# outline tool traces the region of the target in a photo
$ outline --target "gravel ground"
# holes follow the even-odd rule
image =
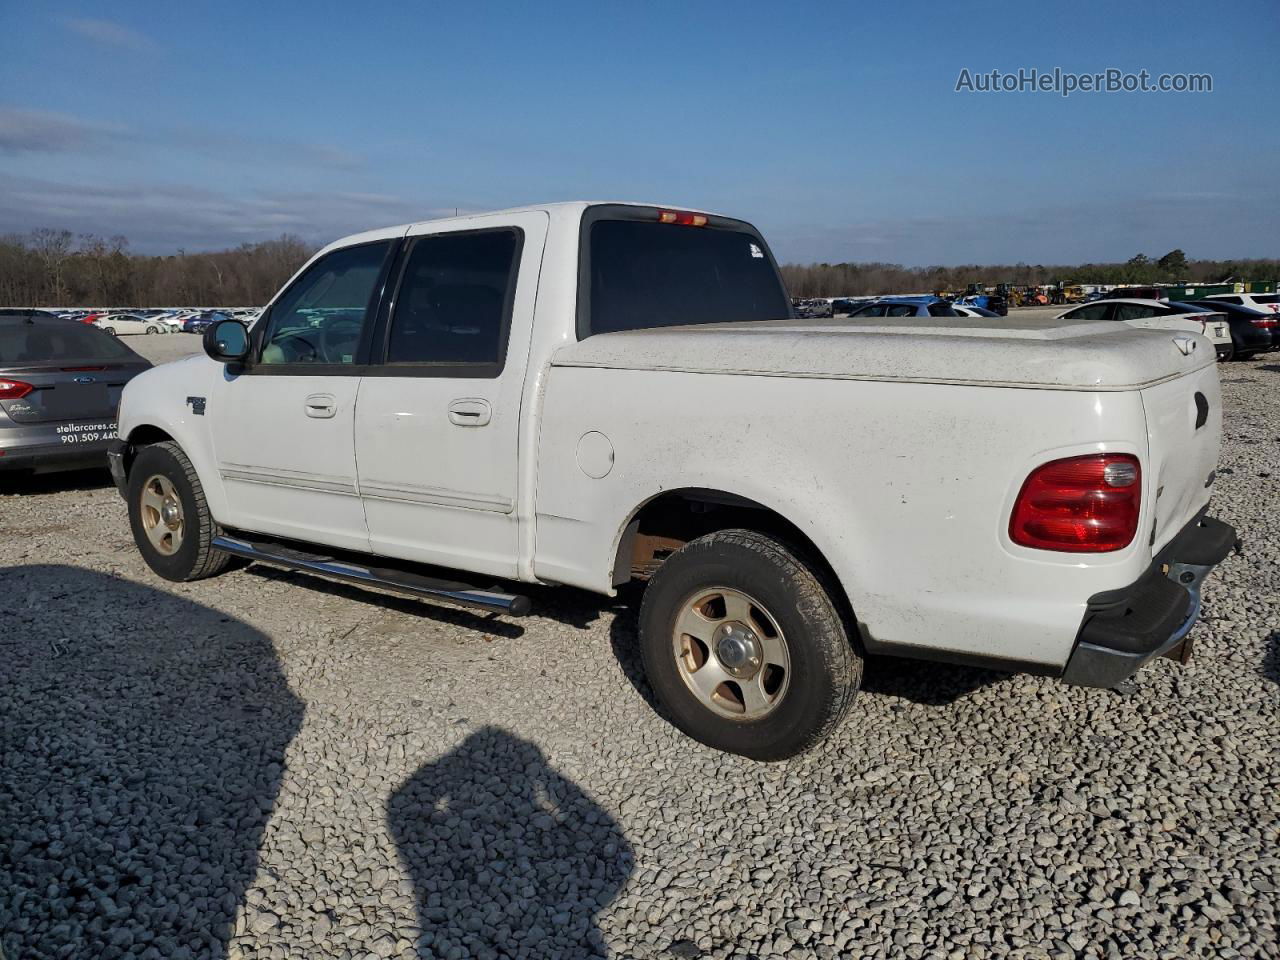
[[[1154,663],[1129,695],[1069,688],[1050,680],[891,660],[873,661],[849,723],[824,747],[786,764],[763,765],[711,752],[683,738],[651,708],[633,650],[635,612],[627,606],[567,590],[534,593],[536,616],[509,623],[254,567],[188,586],[151,576],[131,544],[123,506],[102,475],[35,479],[0,496],[0,944],[12,958],[557,957],[1279,957],[1280,613],[1276,574],[1280,553],[1280,358],[1224,366],[1227,434],[1214,513],[1236,524],[1249,546],[1209,580],[1193,664]],[[198,338],[173,336],[156,343],[198,350]]]

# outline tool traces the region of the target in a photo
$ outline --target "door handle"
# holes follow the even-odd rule
[[[329,394],[314,394],[307,397],[304,402],[306,415],[312,418],[328,419],[335,416],[337,409],[336,397]]]
[[[491,420],[492,410],[488,401],[477,398],[456,399],[449,404],[448,410],[450,422],[456,425],[470,427],[486,426]]]

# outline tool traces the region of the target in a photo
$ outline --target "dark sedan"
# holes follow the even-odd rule
[[[1280,348],[1280,321],[1275,314],[1220,301],[1202,301],[1174,302],[1169,306],[1183,308],[1189,311],[1224,314],[1229,324],[1233,343],[1234,359],[1246,359],[1258,353]]]
[[[118,405],[125,383],[152,365],[112,336],[93,326],[27,311],[0,311],[0,471],[22,470],[44,472],[106,465],[106,449],[115,435]]]

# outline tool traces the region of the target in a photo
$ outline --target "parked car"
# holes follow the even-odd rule
[[[1264,312],[1280,313],[1280,294],[1215,294],[1204,298],[1203,300],[1248,307]]]
[[[1259,353],[1280,348],[1280,320],[1275,314],[1220,301],[1199,300],[1188,302],[1171,302],[1170,306],[1193,312],[1204,312],[1224,315],[1229,325],[1233,343],[1233,359],[1245,360]]]
[[[1189,333],[1039,318],[945,326],[931,316],[880,325],[795,319],[772,254],[755,227],[728,217],[634,204],[562,203],[370,231],[324,247],[277,295],[253,330],[227,318],[204,333],[205,356],[153,368],[127,386],[111,462],[140,554],[158,575],[179,582],[215,575],[237,557],[515,616],[531,607],[514,582],[568,585],[608,595],[634,581],[645,585],[637,642],[651,687],[678,728],[712,746],[771,761],[805,750],[830,733],[852,705],[866,652],[1031,668],[1083,686],[1114,687],[1160,654],[1181,655],[1199,610],[1199,584],[1237,540],[1230,525],[1206,517],[1221,436],[1221,403],[1214,357]]]
[[[1124,322],[1136,327],[1187,331],[1203,335],[1212,342],[1218,359],[1231,360],[1234,353],[1234,343],[1226,316],[1222,313],[1206,313],[1177,306],[1167,301],[1134,298],[1130,299],[1108,299],[1074,308],[1060,315],[1060,319]]]
[[[184,320],[181,326],[184,332],[201,334],[214,323],[229,318],[224,314],[217,311],[208,311],[199,313]]]
[[[859,308],[849,315],[853,318],[888,317],[892,318],[915,317],[955,317],[960,316],[949,302],[936,297],[889,297],[874,301]]]
[[[91,466],[106,466],[107,443],[115,437],[117,409],[123,385],[152,364],[103,331],[71,320],[35,315],[28,311],[0,311],[0,471],[22,470],[44,472]]]
[[[135,314],[109,314],[96,319],[93,324],[113,336],[124,335],[151,334],[158,334],[166,332],[165,325],[153,319]]]

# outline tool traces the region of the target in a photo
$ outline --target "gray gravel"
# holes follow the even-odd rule
[[[829,744],[788,764],[760,765],[705,750],[680,736],[650,708],[633,649],[635,615],[627,606],[564,590],[535,594],[536,616],[509,623],[253,567],[190,586],[154,578],[135,555],[121,503],[102,477],[40,479],[0,497],[0,941],[7,957],[724,957],[1096,958],[1277,957],[1280,807],[1280,497],[1280,357],[1224,366],[1228,434],[1214,511],[1237,525],[1249,544],[1209,581],[1193,664],[1148,667],[1132,695],[1067,688],[1050,680],[899,661],[873,661],[851,719]]]

